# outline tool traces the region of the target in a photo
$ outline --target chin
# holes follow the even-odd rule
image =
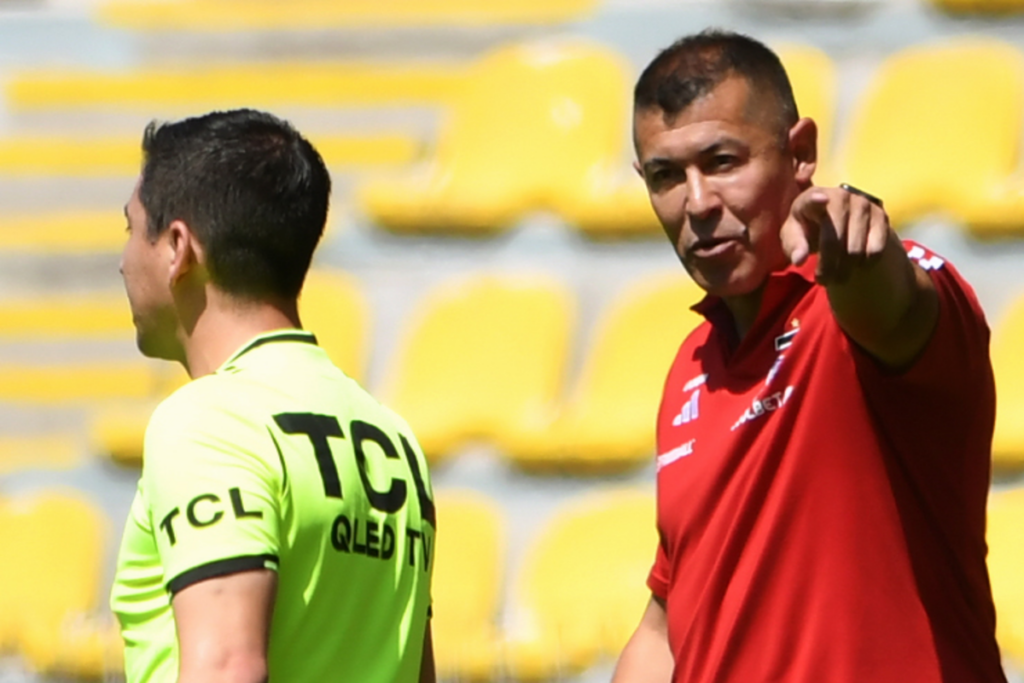
[[[156,335],[143,333],[140,329],[136,336],[136,345],[142,355],[149,358],[172,361],[183,361],[183,351],[178,344],[174,344],[168,343]]]
[[[697,284],[709,294],[723,298],[742,297],[756,292],[763,284],[766,278],[742,268],[736,268],[726,272],[708,272],[695,269],[690,271],[690,275]]]

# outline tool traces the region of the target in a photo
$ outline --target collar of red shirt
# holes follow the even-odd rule
[[[791,265],[784,269],[769,274],[761,307],[762,312],[775,306],[775,302],[787,299],[789,294],[797,287],[804,288],[808,283],[812,285],[816,283],[815,274],[817,263],[817,254],[812,254],[802,266]],[[716,311],[720,311],[724,305],[722,298],[711,294],[706,294],[702,299],[692,306],[691,310],[701,314],[712,323]]]

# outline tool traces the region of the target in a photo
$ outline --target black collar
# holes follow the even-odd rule
[[[231,362],[237,361],[241,356],[258,347],[269,343],[278,342],[296,342],[307,343],[317,345],[318,343],[315,336],[308,331],[296,330],[294,331],[284,331],[277,333],[272,333],[258,337],[240,351],[235,354]]]

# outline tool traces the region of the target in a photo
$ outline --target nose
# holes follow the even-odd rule
[[[687,184],[686,211],[690,219],[699,220],[710,218],[721,206],[720,198],[706,177],[698,171],[688,172]]]

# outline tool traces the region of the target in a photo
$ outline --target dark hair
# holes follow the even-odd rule
[[[789,79],[777,55],[760,42],[742,34],[710,29],[697,34],[684,37],[659,53],[643,72],[634,89],[634,107],[637,112],[647,109],[659,109],[667,119],[674,118],[700,97],[709,93],[728,77],[736,75],[743,77],[748,83],[757,103],[763,106],[766,99],[774,103],[773,122],[784,133],[800,119]]]
[[[148,236],[153,241],[175,220],[186,222],[204,248],[212,283],[230,295],[257,300],[272,297],[297,298],[326,221],[331,183],[329,174],[317,150],[286,122],[264,112],[242,109],[208,114],[171,123],[152,122],[146,127],[142,144],[144,155],[139,198],[148,215]]]

